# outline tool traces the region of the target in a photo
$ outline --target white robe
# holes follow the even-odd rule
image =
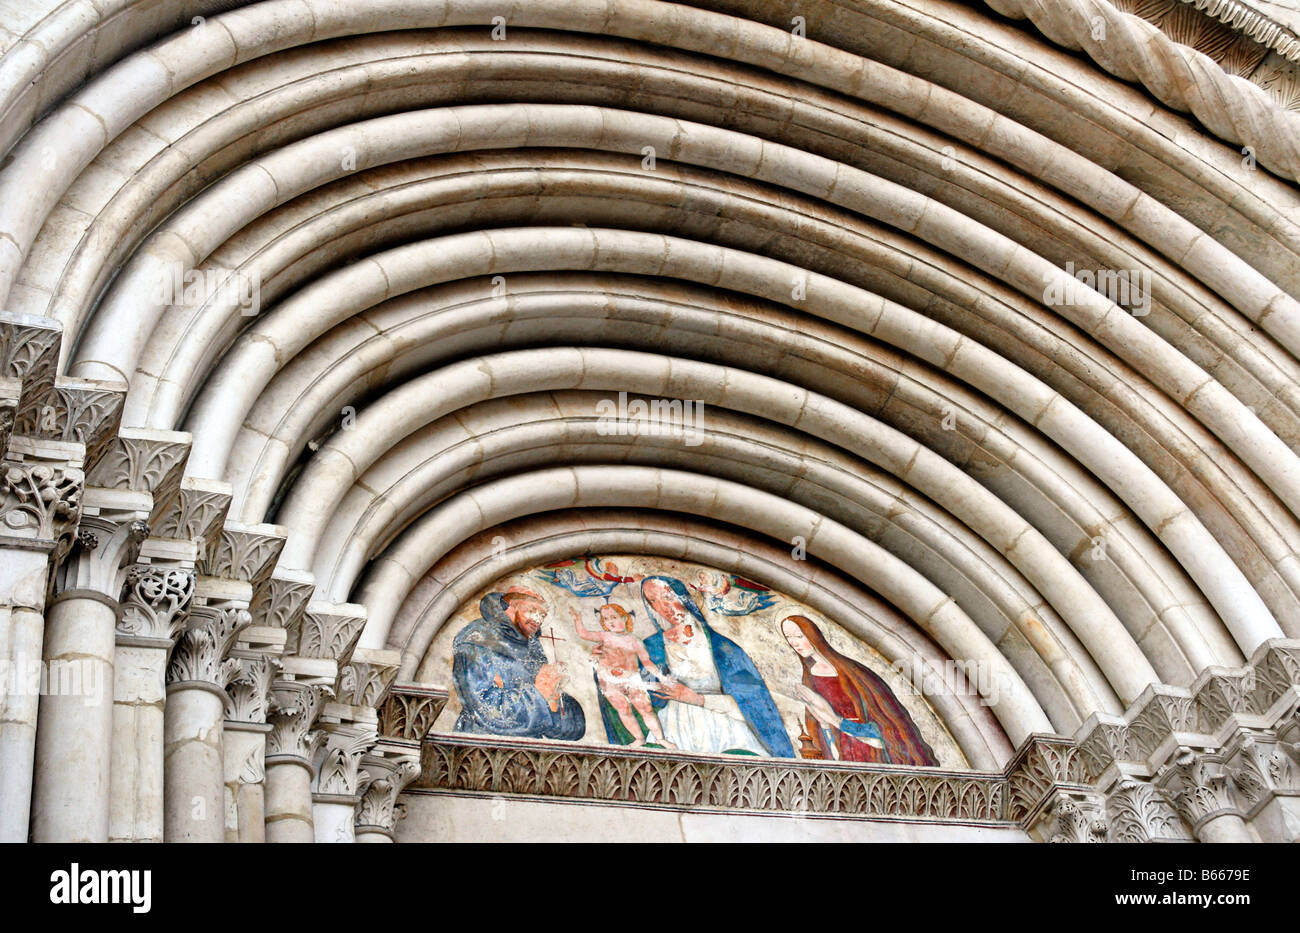
[[[670,699],[657,713],[666,738],[685,751],[705,753],[720,753],[741,748],[765,756],[769,754],[745,719],[736,700],[724,692],[707,637],[697,631],[690,642],[684,645],[665,640],[668,672],[679,682],[701,695],[705,702],[704,706]]]

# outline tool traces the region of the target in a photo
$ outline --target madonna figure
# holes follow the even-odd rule
[[[794,749],[769,690],[751,658],[738,644],[712,630],[683,582],[670,576],[649,576],[642,581],[642,597],[658,632],[644,639],[645,651],[662,676],[656,677],[642,665],[640,675],[645,682],[666,739],[681,750],[708,753],[750,754],[794,758]],[[605,718],[609,741],[627,744],[608,712]]]
[[[806,705],[805,733],[801,738],[801,753],[804,758],[933,766],[939,763],[910,716],[881,678],[868,668],[834,650],[827,642],[817,626],[805,616],[793,615],[782,620],[782,633],[799,658],[804,672],[799,695]]]

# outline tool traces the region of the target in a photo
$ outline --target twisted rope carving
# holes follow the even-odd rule
[[[1104,0],[987,0],[990,7],[1011,18],[1028,18],[1048,39],[1072,50],[1082,50],[1107,71],[1122,80],[1139,82],[1172,109],[1192,113],[1209,131],[1233,144],[1251,146],[1259,163],[1292,180],[1300,179],[1300,116],[1279,107],[1268,92],[1244,78],[1229,74],[1208,56],[1174,40],[1138,15],[1122,11]]]

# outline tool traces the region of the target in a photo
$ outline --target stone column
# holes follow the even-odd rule
[[[124,565],[133,560],[147,532],[148,503],[141,511],[83,514],[73,551],[56,573],[56,594],[47,609],[43,653],[48,678],[63,681],[43,694],[39,708],[32,808],[32,839],[37,842],[106,842],[109,834],[111,749],[112,745],[115,637],[119,595],[124,582]],[[83,500],[89,513],[92,490],[88,490]]]
[[[0,467],[0,581],[0,659],[10,676],[0,684],[0,842],[24,842],[28,841],[39,701],[43,677],[44,614],[51,565],[70,546],[72,533],[80,516],[80,500],[84,476],[80,470],[51,463],[6,460]],[[21,448],[34,446],[15,436],[10,445]],[[63,451],[80,461],[80,449]],[[35,453],[35,449],[18,452],[22,455]]]
[[[266,842],[315,842],[312,805],[313,760],[325,734],[313,727],[329,689],[319,684],[281,680],[273,685],[273,705],[269,720],[272,727],[266,738],[265,778]]]
[[[265,655],[239,659],[239,671],[228,686],[224,730],[225,838],[229,842],[265,842],[265,737],[272,727],[267,722],[271,685],[280,665],[279,660]]]
[[[327,735],[320,751],[313,791],[314,841],[328,843],[350,843],[354,841],[354,820],[362,786],[370,778],[361,768],[362,757],[378,738],[373,726],[341,723],[325,727]]]
[[[128,571],[118,617],[115,671],[112,760],[110,784],[110,841],[138,841],[161,842],[164,838],[164,714],[168,657],[183,626],[195,588],[196,574],[192,569],[163,565],[136,564]]]
[[[401,792],[419,773],[420,769],[417,757],[406,755],[398,758],[371,756],[363,757],[362,766],[371,776],[371,782],[363,794],[355,818],[355,842],[360,843],[392,843],[397,821],[404,816],[404,806],[397,801]]]
[[[234,670],[226,655],[240,630],[252,622],[247,609],[235,607],[199,606],[192,608],[187,625],[179,639],[167,671],[167,705],[165,719],[165,840],[171,842],[220,842],[224,840],[224,781],[222,737],[227,683]]]
[[[1155,782],[1163,789],[1198,841],[1205,842],[1253,842],[1257,841],[1246,825],[1234,798],[1234,787],[1221,761],[1208,753],[1182,749],[1173,762],[1164,767]]]

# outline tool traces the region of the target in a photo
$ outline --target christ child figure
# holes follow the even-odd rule
[[[633,623],[631,615],[621,605],[610,603],[597,610],[601,630],[587,630],[576,610],[570,609],[577,634],[585,640],[595,642],[591,656],[598,684],[603,695],[615,710],[624,726],[633,737],[632,748],[645,745],[647,738],[633,710],[638,712],[658,745],[671,749],[677,747],[667,740],[639,673],[638,662],[661,682],[669,679],[650,659],[643,643],[632,633]]]

